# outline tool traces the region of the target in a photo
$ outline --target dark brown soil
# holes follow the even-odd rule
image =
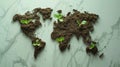
[[[32,44],[38,39],[40,43],[40,46],[34,46],[35,49],[34,54],[34,58],[36,59],[40,51],[41,52],[43,50],[46,44],[45,42],[38,38],[36,38],[32,40]]]
[[[39,11],[40,15],[41,13],[43,17],[43,20],[50,19],[51,19],[51,12],[54,11],[50,8],[40,9],[42,8],[36,8],[33,10],[36,15]]]
[[[40,46],[34,46],[35,49],[34,54],[34,58],[38,58],[37,57],[40,52],[45,46],[46,43],[40,39],[34,36],[36,35],[34,34],[37,28],[41,26],[40,18],[39,14],[41,14],[43,16],[43,20],[50,19],[51,17],[50,18],[52,10],[51,8],[46,8],[44,9],[40,8],[36,8],[32,10],[34,11],[32,13],[28,11],[23,15],[18,14],[14,15],[13,19],[14,23],[15,21],[19,21],[19,24],[20,22],[22,32],[31,39],[32,43],[37,39],[40,41]],[[25,24],[21,23],[21,20],[28,20],[31,19],[31,22],[30,20],[28,24]]]
[[[104,56],[104,53],[103,53],[98,56],[101,58],[105,57]]]
[[[93,26],[96,22],[99,17],[98,15],[91,13],[86,12],[82,13],[77,10],[73,9],[73,13],[69,12],[68,13],[65,17],[64,15],[63,22],[57,21],[54,22],[54,28],[52,34],[51,32],[51,37],[54,41],[55,40],[57,39],[55,38],[64,37],[65,40],[61,42],[59,42],[59,47],[61,51],[63,51],[67,48],[71,38],[72,38],[73,35],[75,35],[78,40],[81,36],[82,38],[84,43],[88,46],[92,43],[90,42],[93,42],[90,35],[91,34],[89,33],[94,31],[94,27]],[[90,50],[87,48],[86,47],[86,52],[88,53],[92,53],[93,55],[97,54],[98,50],[96,46],[94,48]],[[79,25],[77,22],[79,21],[79,23],[82,23],[82,21],[86,21],[86,24],[82,25],[83,24]],[[60,10],[56,12],[60,13],[63,11]]]
[[[92,55],[97,55],[98,51],[98,49],[95,45],[95,47],[91,49],[88,47],[86,48],[86,52],[89,53],[94,54]]]
[[[58,42],[59,44],[59,48],[62,52],[65,51],[66,48],[70,49],[70,43],[69,45],[70,39],[73,37],[71,36],[76,36],[76,37],[78,40],[81,36],[83,40],[83,41],[86,45],[87,46],[86,49],[86,53],[91,53],[89,54],[97,55],[98,51],[98,49],[96,45],[93,45],[95,46],[91,48],[91,43],[94,44],[95,44],[97,43],[93,41],[90,35],[91,34],[89,33],[94,31],[94,26],[93,26],[96,22],[98,20],[99,16],[95,14],[86,12],[82,13],[77,10],[73,9],[73,12],[68,12],[66,16],[63,16],[59,19],[61,19],[62,17],[63,21],[58,20],[54,22],[54,26],[53,31],[51,34],[51,38],[54,40],[58,39],[56,38],[64,37],[64,39],[63,40]],[[41,14],[43,19],[43,20],[50,19],[51,19],[51,15],[52,9],[50,8],[46,8],[44,9],[40,8],[36,8],[31,12],[28,11],[23,15],[18,14],[14,15],[13,19],[14,23],[15,21],[19,21],[19,24],[20,22],[22,32],[31,39],[32,44],[36,42],[36,39],[40,44],[41,45],[34,46],[35,51],[34,52],[34,58],[36,59],[38,55],[44,48],[46,44],[46,43],[39,38],[35,37],[35,34],[34,34],[37,28],[41,26],[40,18],[39,14]],[[21,23],[21,20],[30,20],[28,24],[25,24]],[[60,14],[62,14],[62,10],[60,10],[56,11]],[[102,54],[101,57],[103,56]]]
[[[56,12],[61,13],[62,13],[62,10],[59,10]]]

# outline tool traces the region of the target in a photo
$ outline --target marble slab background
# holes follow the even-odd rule
[[[120,20],[120,0],[0,0],[0,67],[120,67]],[[59,50],[58,43],[54,41],[52,41],[50,36],[53,29],[53,21],[56,19],[54,19],[51,21],[48,20],[41,24],[43,26],[36,31],[36,35],[46,41],[46,46],[37,59],[38,60],[34,60],[33,54],[34,52],[30,39],[25,36],[21,31],[20,27],[18,23],[13,23],[12,18],[15,14],[20,13],[18,14],[23,14],[27,11],[29,10],[30,11],[37,7],[43,7],[41,8],[49,7],[53,8],[54,12],[53,10],[52,16],[58,9],[62,9],[63,10],[63,14],[65,14],[69,11],[72,11],[72,9],[76,9],[82,11],[87,11],[89,12],[98,14],[100,17],[97,24],[94,26],[95,30],[92,34],[91,32],[92,38],[94,40],[100,41],[98,47],[102,54],[103,52],[105,56],[103,59],[99,59],[99,57],[88,56],[85,51],[85,46],[82,41],[82,39],[78,40],[74,37],[72,38],[70,43],[71,45],[71,49],[69,50],[67,50],[63,53],[62,54]]]

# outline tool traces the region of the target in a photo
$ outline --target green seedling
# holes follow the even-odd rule
[[[56,14],[54,14],[54,17],[58,19],[59,21],[63,22],[63,15],[60,13]]]
[[[80,23],[83,25],[84,25],[88,22],[84,20]]]
[[[79,21],[81,20],[77,20],[77,23],[79,26],[84,25],[88,22],[84,20],[81,22]]]
[[[63,22],[63,19],[57,19],[61,22]]]
[[[40,46],[40,41],[37,39],[33,44],[33,46]]]
[[[57,43],[58,42],[60,42],[64,41],[64,37],[58,37],[60,38],[56,38]]]
[[[20,20],[21,23],[24,24],[30,24],[28,23],[32,20],[30,19],[26,20],[25,18],[24,20]]]
[[[90,47],[88,48],[93,49],[95,46],[95,44],[91,43]]]

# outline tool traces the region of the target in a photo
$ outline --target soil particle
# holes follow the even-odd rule
[[[98,56],[101,58],[105,57],[104,56],[104,53],[103,53]]]
[[[67,15],[68,16],[72,13],[70,12],[68,12]]]
[[[61,13],[62,13],[62,10],[59,10],[56,12]]]
[[[91,49],[88,47],[86,48],[86,52],[89,53],[94,54],[92,55],[97,55],[98,51],[98,49],[95,45],[95,47]]]

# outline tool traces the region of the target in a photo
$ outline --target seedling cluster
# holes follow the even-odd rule
[[[37,38],[35,42],[33,42],[33,46],[40,46],[40,42]]]
[[[56,38],[57,43],[58,42],[61,42],[65,40],[64,37],[58,37],[60,38]]]
[[[19,21],[23,24],[29,24],[32,19],[27,19],[23,20],[21,20]]]
[[[56,14],[54,14],[54,17],[58,19],[56,20],[60,20],[58,21],[63,22],[63,15],[60,13]]]

